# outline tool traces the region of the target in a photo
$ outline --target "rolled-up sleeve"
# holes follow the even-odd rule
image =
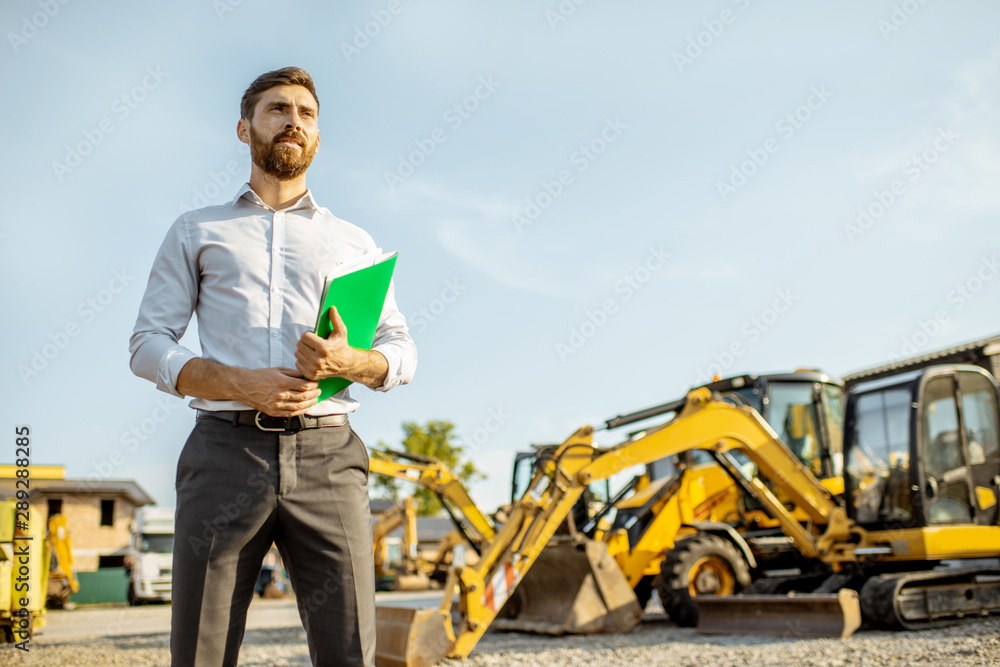
[[[415,344],[408,331],[404,316],[398,309],[394,296],[394,279],[390,284],[371,350],[381,353],[386,358],[388,365],[388,373],[382,386],[375,388],[376,391],[387,391],[401,384],[408,384],[414,376],[417,363],[417,353]],[[365,245],[365,253],[378,253],[379,249],[372,238],[366,234]]]
[[[394,297],[394,284],[391,282],[372,348],[383,355],[388,363],[388,373],[382,386],[376,388],[377,391],[387,391],[398,385],[408,383],[412,380],[417,362],[417,353],[414,341],[409,334],[404,317],[398,310]]]
[[[130,341],[130,368],[135,375],[151,381],[162,391],[180,397],[184,397],[176,388],[178,375],[185,364],[198,355],[178,343],[187,328],[197,303],[199,272],[190,247],[185,216],[181,216],[170,228],[155,258]]]

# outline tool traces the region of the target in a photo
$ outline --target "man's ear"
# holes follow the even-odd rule
[[[240,141],[246,144],[250,145],[250,139],[249,122],[246,120],[241,118],[237,124],[237,134]]]

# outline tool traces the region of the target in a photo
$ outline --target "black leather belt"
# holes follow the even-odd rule
[[[229,422],[234,426],[241,425],[254,426],[260,430],[272,432],[294,432],[306,429],[342,426],[348,423],[347,414],[338,414],[315,417],[304,415],[293,417],[273,417],[261,412],[253,410],[227,411],[214,411],[198,410],[198,416],[211,418]]]

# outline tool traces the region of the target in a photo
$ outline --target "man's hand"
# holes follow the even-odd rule
[[[320,380],[332,377],[343,377],[357,364],[359,351],[348,346],[347,328],[335,307],[330,307],[328,314],[332,329],[330,335],[324,339],[309,331],[303,333],[298,342],[295,355],[297,369],[304,377],[313,380]]]
[[[382,387],[388,372],[388,362],[383,354],[369,350],[361,350],[348,346],[347,328],[335,307],[331,307],[328,314],[332,329],[330,335],[324,339],[309,331],[303,333],[298,342],[296,350],[296,368],[305,378],[316,381],[332,377],[342,377],[354,382],[359,382],[371,388]]]
[[[295,369],[280,367],[253,370],[243,371],[240,391],[239,400],[257,410],[274,417],[290,417],[304,414],[308,409],[317,404],[317,400],[321,392],[316,382],[303,379]]]

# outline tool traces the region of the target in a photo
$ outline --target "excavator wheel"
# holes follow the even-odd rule
[[[695,595],[733,595],[750,584],[749,566],[734,545],[719,536],[706,533],[700,533],[678,541],[662,560],[660,573],[656,578],[655,584],[665,610],[672,621],[683,627],[695,627],[698,622],[698,612],[694,600]]]

